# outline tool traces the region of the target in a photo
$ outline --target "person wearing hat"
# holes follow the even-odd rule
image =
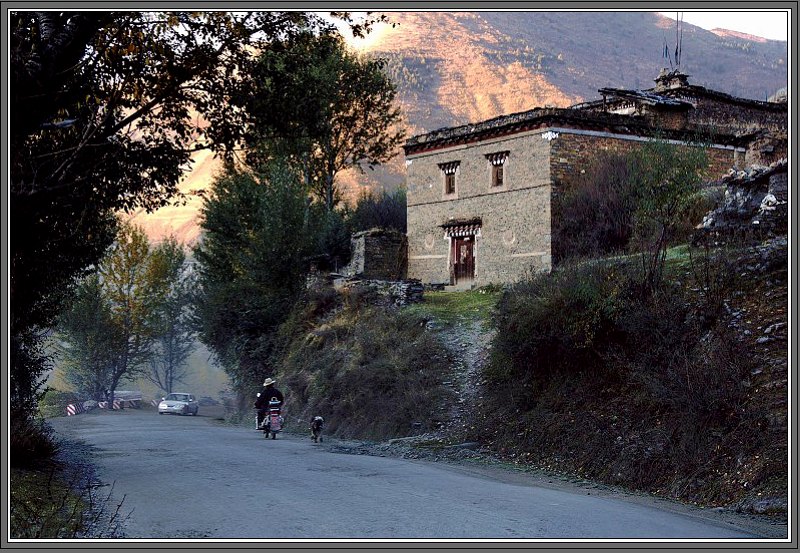
[[[270,378],[266,378],[263,384],[263,388],[260,393],[257,394],[257,398],[255,402],[255,406],[258,410],[258,426],[260,427],[269,409],[269,402],[274,397],[283,405],[284,397],[280,390],[275,387],[276,380]]]

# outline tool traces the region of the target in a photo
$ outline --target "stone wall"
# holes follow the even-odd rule
[[[425,283],[450,283],[449,261],[450,239],[443,227],[448,221],[481,219],[481,228],[475,239],[475,286],[516,281],[529,270],[549,270],[551,265],[550,254],[550,197],[549,142],[543,139],[540,131],[523,133],[467,146],[458,146],[409,157],[407,188],[408,194],[408,275]],[[486,155],[508,151],[502,186],[492,186],[491,165]],[[449,195],[445,192],[443,170],[438,165],[457,162],[455,194]]]
[[[748,146],[744,166],[749,166],[760,165],[767,166],[782,159],[788,158],[788,142],[786,133],[778,134],[764,133],[752,141]]]
[[[687,111],[658,110],[647,109],[642,109],[642,113],[650,121],[653,126],[668,129],[685,129],[689,121],[689,117]]]
[[[417,279],[397,280],[399,281],[369,279],[348,278],[334,280],[334,287],[341,292],[348,292],[359,291],[373,294],[371,303],[380,306],[403,306],[423,302],[424,288],[421,282]]]
[[[708,213],[696,230],[694,242],[709,240],[717,244],[723,244],[730,241],[747,240],[758,241],[787,234],[788,224],[788,162],[784,159],[767,166],[751,167],[746,170],[732,171],[720,180],[718,184],[725,187],[724,197],[720,205]]]
[[[406,238],[404,234],[398,231],[389,229],[372,229],[367,231],[356,233],[352,236],[351,243],[352,256],[350,262],[342,271],[342,275],[378,279],[388,279],[392,280],[405,278],[407,269]]]
[[[734,134],[746,132],[751,132],[756,129],[767,129],[773,131],[786,131],[788,118],[785,103],[779,108],[777,103],[775,109],[760,108],[756,106],[725,102],[711,98],[690,98],[696,107],[689,112],[689,124],[710,127],[720,133]]]
[[[592,159],[596,158],[601,152],[613,152],[623,154],[629,153],[642,144],[642,140],[613,136],[599,133],[591,134],[581,134],[565,132],[560,132],[558,137],[552,141],[551,164],[551,171],[553,186],[558,187],[574,183],[579,176],[585,172]],[[744,149],[735,150],[730,147],[712,147],[707,150],[709,161],[709,177],[713,179],[720,178],[733,168],[739,167],[743,161]]]

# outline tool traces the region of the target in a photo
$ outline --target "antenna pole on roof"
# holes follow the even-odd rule
[[[675,61],[676,69],[679,68],[679,32],[680,12],[676,12],[676,42],[675,53],[674,58],[675,56]]]
[[[682,54],[682,46],[683,24],[683,12],[680,12],[680,32],[678,42],[678,56],[676,62],[679,69],[680,66],[680,62]]]

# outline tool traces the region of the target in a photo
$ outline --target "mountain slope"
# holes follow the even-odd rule
[[[676,42],[674,21],[655,13],[635,12],[500,12],[454,13],[415,12],[387,14],[396,27],[381,29],[359,49],[365,52],[390,58],[390,73],[397,82],[412,125],[424,131],[471,122],[547,104],[559,106],[597,98],[597,89],[604,87],[651,88],[660,69],[671,62],[662,57],[665,44],[671,52]],[[682,38],[681,66],[693,83],[747,98],[764,99],[787,83],[787,46],[785,42],[761,39],[753,40],[733,32],[712,32],[685,23]],[[428,110],[413,101],[432,106]]]
[[[659,70],[670,62],[662,57],[664,46],[675,50],[675,21],[653,12],[394,12],[386,13],[395,26],[381,25],[364,40],[353,40],[352,45],[366,54],[387,58],[387,72],[396,82],[409,136],[443,127],[469,123],[545,105],[564,106],[598,97],[597,90],[603,87],[651,88]],[[685,23],[682,41],[682,69],[691,76],[689,82],[738,96],[762,100],[787,84],[787,42],[756,38],[725,30],[706,31]],[[198,236],[197,211],[202,202],[197,197],[183,206],[162,209],[152,215],[138,214],[136,219],[155,240],[172,231],[180,240],[192,242]],[[341,185],[352,199],[364,187],[394,187],[404,182],[405,163],[401,154],[382,168],[362,174],[352,171],[340,176]],[[200,159],[181,187],[186,192],[207,187],[216,165],[208,158]]]

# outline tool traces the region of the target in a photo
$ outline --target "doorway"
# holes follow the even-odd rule
[[[452,238],[451,263],[453,274],[453,285],[470,283],[474,280],[475,272],[475,236],[460,236]]]

